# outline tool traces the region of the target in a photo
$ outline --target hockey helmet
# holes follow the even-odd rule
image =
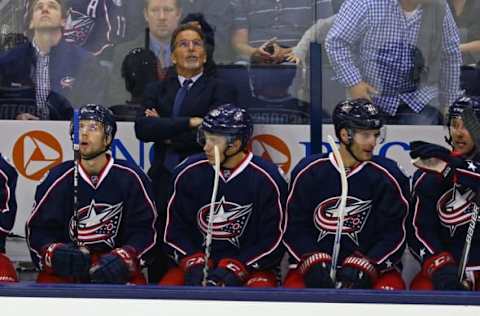
[[[450,126],[452,119],[461,117],[462,114],[465,108],[472,108],[473,111],[478,120],[480,120],[480,97],[475,97],[463,96],[454,101],[453,104],[449,107],[448,114],[448,118],[447,125]]]
[[[233,142],[236,139],[240,139],[242,144],[242,149],[246,147],[253,133],[253,126],[251,118],[245,109],[233,104],[224,104],[210,110],[204,118],[202,124],[199,129],[198,140],[201,145],[204,145],[204,132],[226,136],[229,143]]]
[[[88,104],[83,106],[79,110],[79,120],[91,120],[99,122],[103,124],[104,128],[105,135],[111,136],[111,140],[113,140],[115,136],[117,130],[117,126],[113,112],[105,106],[97,104]],[[71,130],[72,137],[73,135],[73,127]]]
[[[383,121],[380,113],[376,106],[375,106],[369,101],[365,99],[357,99],[353,100],[347,100],[337,104],[333,112],[332,117],[336,135],[339,139],[339,133],[342,128],[351,129],[381,129],[383,126]]]

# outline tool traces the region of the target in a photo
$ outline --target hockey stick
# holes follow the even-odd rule
[[[208,221],[207,232],[205,240],[205,263],[203,273],[203,279],[202,284],[204,287],[207,285],[208,271],[209,269],[208,262],[210,258],[210,254],[212,238],[213,230],[213,220],[215,208],[215,204],[217,195],[220,173],[220,155],[218,145],[214,145],[214,156],[215,160],[214,169],[215,173],[214,174],[214,180],[210,205]]]
[[[79,141],[79,113],[78,109],[75,109],[73,115],[73,147],[74,153],[73,188],[73,225],[74,243],[79,247],[78,238],[78,200],[79,188],[78,190],[79,184],[78,185],[79,178],[79,164],[80,160]]]
[[[458,273],[458,278],[460,283],[462,282],[464,277],[466,268],[468,261],[471,245],[472,239],[475,229],[478,218],[479,212],[480,196],[480,192],[477,192],[474,200],[472,213],[466,236],[465,242],[460,261]],[[462,114],[462,119],[465,127],[469,132],[475,143],[475,146],[477,153],[480,148],[480,123],[477,119],[474,113],[472,108],[465,108]]]
[[[332,148],[333,154],[338,165],[341,181],[341,196],[340,205],[338,213],[338,220],[336,228],[335,236],[332,254],[332,263],[331,265],[330,276],[335,285],[336,281],[336,276],[339,253],[344,222],[344,213],[346,205],[347,199],[348,187],[348,183],[346,173],[341,155],[333,138],[329,135],[327,136],[329,144]]]

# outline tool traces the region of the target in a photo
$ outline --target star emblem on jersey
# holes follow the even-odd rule
[[[346,235],[357,245],[359,245],[358,239],[358,235],[362,230],[370,213],[371,207],[371,200],[365,201],[350,196],[348,197],[344,213],[344,223],[342,233],[342,235]],[[340,197],[336,196],[324,201],[317,206],[314,212],[314,223],[316,227],[320,232],[317,242],[321,240],[330,234],[335,234],[338,221],[338,217],[340,209]]]
[[[95,22],[93,18],[78,11],[71,9],[67,13],[67,17],[64,32],[64,37],[67,42],[75,43],[76,45],[83,46],[86,42],[95,24]]]
[[[251,215],[253,208],[253,204],[243,205],[243,206],[235,203],[226,201],[224,196],[220,201],[214,203],[214,210],[212,222],[212,238],[218,240],[226,240],[228,241],[237,247],[240,247],[239,239],[243,233]],[[208,229],[208,222],[209,218],[210,204],[204,205],[206,206],[201,207],[197,214],[197,222],[201,232],[206,236]]]
[[[468,166],[466,167],[469,169],[474,172],[476,172],[477,167],[473,161],[467,161]]]
[[[457,185],[454,185],[451,189],[444,193],[437,202],[437,210],[439,214],[439,218],[442,225],[446,227],[450,230],[450,235],[453,236],[457,228],[470,222],[473,209],[473,202],[475,195],[473,191],[469,189],[463,189]]]
[[[90,245],[103,243],[108,245],[110,248],[114,248],[115,244],[114,240],[119,230],[121,220],[123,207],[123,202],[113,205],[101,203],[96,203],[93,199],[89,206],[79,209],[78,214],[77,237],[79,245]],[[70,223],[70,235],[73,239],[74,234],[73,231],[74,225],[72,216]]]

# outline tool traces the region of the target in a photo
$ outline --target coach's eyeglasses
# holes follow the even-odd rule
[[[184,49],[189,49],[191,45],[195,49],[202,48],[204,47],[204,43],[202,40],[198,39],[194,40],[180,40],[177,42],[176,43],[176,47],[178,47]]]

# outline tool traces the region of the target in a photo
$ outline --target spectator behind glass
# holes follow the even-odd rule
[[[196,130],[202,122],[202,118],[212,106],[235,102],[236,94],[232,88],[215,77],[206,73],[204,66],[207,61],[205,43],[205,37],[202,31],[196,26],[185,24],[178,27],[172,35],[171,46],[173,67],[169,70],[165,79],[150,84],[146,87],[144,99],[145,116],[137,119],[135,123],[135,132],[138,139],[144,142],[154,142],[153,149],[154,157],[148,172],[153,185],[161,227],[165,225],[165,211],[170,192],[173,171],[176,165],[189,155],[201,152],[201,148],[196,141]],[[150,271],[150,282],[157,282],[165,271],[165,260],[159,250],[158,258],[157,271]]]
[[[95,55],[102,65],[111,68],[111,64],[113,55],[113,46],[117,44],[130,39],[137,35],[139,30],[144,25],[138,26],[138,22],[141,18],[142,12],[138,10],[138,1],[93,0],[64,0],[64,5],[66,13],[66,21],[64,31],[64,37],[67,42],[72,43],[85,49]],[[24,19],[28,29],[29,18],[28,14],[31,3],[35,0],[25,0],[25,10]]]
[[[185,24],[188,23],[195,26],[199,27],[205,35],[205,43],[207,55],[207,61],[205,65],[205,73],[211,74],[215,74],[216,70],[216,64],[213,57],[215,49],[215,31],[209,23],[205,19],[204,15],[201,13],[190,13],[186,17],[182,19],[181,24]]]
[[[461,58],[457,29],[451,13],[445,1],[409,0],[388,0],[384,1],[368,0],[345,0],[326,39],[326,50],[337,79],[348,91],[352,98],[365,98],[373,101],[386,116],[388,124],[442,124],[442,111],[456,99],[459,93],[459,81]]]
[[[216,47],[213,58],[217,64],[229,64],[233,62],[235,53],[233,52],[231,44],[231,36],[233,25],[233,13],[231,1],[221,0],[180,0],[182,3],[183,13],[186,19],[190,14],[202,13],[206,21],[212,26],[215,39]],[[208,31],[204,30],[208,38]],[[182,23],[186,23],[185,19]]]
[[[478,17],[480,13],[480,2],[477,0],[447,0],[458,28],[460,35],[460,43],[461,41],[460,49],[463,55],[463,64],[474,64],[479,60],[480,54],[480,20]]]
[[[1,86],[9,88],[21,89],[29,86],[33,91],[37,108],[37,113],[19,113],[16,119],[47,119],[62,120],[69,119],[71,115],[71,106],[68,100],[75,104],[96,102],[102,98],[103,88],[103,81],[101,76],[90,76],[98,67],[95,58],[85,50],[65,41],[62,34],[65,23],[65,8],[62,0],[36,0],[31,3],[29,15],[30,19],[28,32],[32,38],[31,42],[19,45],[0,57],[0,70]]]
[[[144,0],[144,18],[147,24],[145,32],[140,32],[138,36],[133,40],[116,46],[113,62],[113,73],[109,84],[108,99],[108,104],[116,104],[125,103],[128,97],[128,94],[124,87],[121,76],[121,66],[125,57],[133,48],[142,47],[148,49],[154,53],[157,59],[157,63],[158,73],[157,78],[166,76],[166,68],[172,65],[171,60],[170,41],[173,31],[177,28],[181,15],[182,10],[177,0]]]
[[[282,63],[291,51],[291,47],[295,46],[301,38],[305,31],[313,24],[316,19],[330,17],[333,13],[333,8],[330,0],[315,0],[316,8],[312,4],[312,0],[232,0],[234,16],[234,28],[232,36],[232,44],[240,59],[247,60],[252,59],[252,61],[260,63]]]

